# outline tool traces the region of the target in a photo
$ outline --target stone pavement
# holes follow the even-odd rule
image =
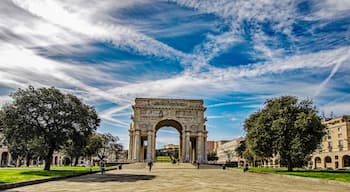
[[[231,169],[227,170],[202,168],[203,169],[197,169],[193,166],[189,164],[172,165],[167,163],[156,163],[151,172],[143,165],[131,166],[124,166],[122,170],[109,171],[104,175],[96,174],[88,175],[57,181],[50,182],[12,189],[6,191],[19,192],[34,192],[68,191],[66,192],[89,191],[107,192],[112,191],[143,191],[175,191],[184,192],[195,191],[206,192],[221,191],[254,192],[266,191],[277,192],[310,192],[314,191],[321,192],[345,192],[350,191],[350,185],[342,185],[321,180],[306,179],[298,177],[290,177],[271,174],[245,173],[239,170]]]

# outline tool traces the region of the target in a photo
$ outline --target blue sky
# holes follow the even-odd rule
[[[47,87],[54,86],[65,92],[73,93],[90,105],[95,106],[102,120],[99,132],[110,132],[120,137],[122,143],[127,147],[131,108],[136,97],[204,99],[206,108],[207,124],[209,140],[230,139],[244,135],[242,123],[251,113],[261,108],[265,99],[282,95],[293,95],[303,98],[312,98],[320,113],[339,115],[350,114],[350,1],[346,0],[275,1],[271,0],[120,0],[89,1],[79,0],[72,1],[66,0],[1,0],[0,5],[0,85],[0,104],[11,101],[9,94],[19,88],[24,88],[30,85],[37,87]],[[173,128],[165,128],[160,130],[157,137],[159,146],[169,143],[178,142],[178,134]]]

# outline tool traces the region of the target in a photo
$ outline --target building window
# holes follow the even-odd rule
[[[338,142],[339,146],[343,146],[343,140],[339,140]]]
[[[328,143],[328,148],[331,147],[332,147],[332,142],[330,140]]]
[[[338,136],[338,138],[342,138],[342,133],[339,133]]]
[[[343,140],[339,140],[338,143],[339,151],[343,151]]]
[[[327,147],[329,152],[332,152],[332,142],[328,142],[328,146]]]
[[[338,127],[338,132],[341,132],[342,131],[342,127]]]

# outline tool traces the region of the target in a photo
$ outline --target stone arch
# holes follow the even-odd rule
[[[332,164],[332,158],[330,156],[326,156],[324,159],[324,168],[331,168],[332,167],[331,162]]]
[[[345,155],[342,157],[343,167],[350,167],[350,155]]]
[[[314,161],[315,165],[314,163],[315,167],[313,168],[321,168],[322,167],[321,164],[321,158],[319,157],[315,157]]]
[[[183,133],[182,132],[183,129],[181,123],[176,120],[172,119],[166,119],[162,120],[158,122],[154,125],[154,129],[156,133],[160,128],[167,126],[168,126],[175,128],[179,133]]]
[[[178,130],[180,137],[180,161],[185,162],[198,161],[203,162],[207,162],[206,151],[206,146],[207,132],[205,128],[205,121],[204,112],[206,109],[203,105],[203,100],[166,99],[142,98],[136,98],[135,103],[132,107],[134,112],[129,130],[129,134],[130,138],[129,143],[129,148],[128,159],[131,161],[155,161],[155,148],[156,132],[162,127],[167,126],[172,127]]]
[[[179,158],[182,156],[181,140],[183,131],[183,127],[179,121],[172,119],[165,119],[160,121],[155,124],[153,129],[155,133],[156,136],[157,134],[157,133],[161,128],[166,127],[171,127],[175,129],[176,129],[179,134],[179,148],[180,149],[172,151],[175,158]],[[154,143],[156,143],[156,137],[154,137]],[[156,157],[153,158],[156,159]]]
[[[54,165],[58,165],[58,156],[55,156],[54,159]]]
[[[239,166],[242,167],[245,165],[245,162],[242,160],[239,161]]]
[[[63,159],[63,163],[61,163],[65,166],[67,166],[71,165],[72,162],[70,158],[68,157],[64,157]]]
[[[1,155],[1,159],[0,166],[8,166],[9,162],[9,153],[5,151],[5,153],[4,151]]]

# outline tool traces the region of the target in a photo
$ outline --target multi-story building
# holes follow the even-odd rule
[[[215,145],[215,141],[207,141],[207,147],[206,145],[207,153],[207,154],[216,153]]]
[[[239,145],[242,140],[244,140],[243,136],[239,138],[230,140],[231,141],[227,141],[222,144],[218,146],[217,150],[218,162],[235,162],[239,163],[241,161],[245,161],[239,157],[235,151],[235,150]]]
[[[334,169],[345,168],[350,168],[350,116],[341,116],[339,117],[322,119],[322,123],[326,126],[326,134],[323,138],[321,144],[317,150],[312,154],[312,162],[313,168],[330,168]]]
[[[230,140],[221,140],[217,141],[207,141],[207,154],[212,153],[218,154],[217,153],[219,146],[220,146],[226,143],[232,141]]]
[[[179,149],[179,145],[173,144],[168,144],[162,147],[163,150],[170,150],[177,149],[178,150]]]

